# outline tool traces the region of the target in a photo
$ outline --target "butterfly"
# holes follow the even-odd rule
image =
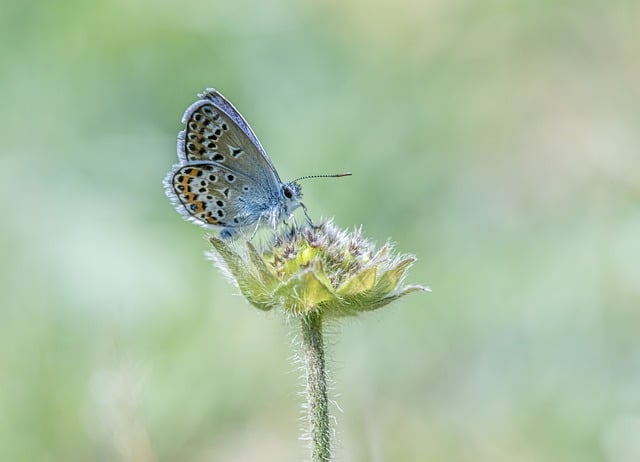
[[[181,120],[185,127],[178,135],[177,152],[179,161],[164,178],[165,192],[180,214],[186,219],[207,228],[219,230],[221,238],[230,238],[246,228],[266,223],[275,228],[278,223],[291,217],[296,208],[302,207],[309,222],[305,207],[301,200],[301,188],[296,180],[286,183],[282,182],[273,164],[247,122],[226,98],[214,89],[209,88],[198,95],[199,99],[188,107]],[[317,176],[343,176],[347,174]]]

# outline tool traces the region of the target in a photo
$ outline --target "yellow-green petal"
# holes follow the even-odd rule
[[[350,296],[363,293],[370,291],[374,288],[376,282],[377,270],[374,266],[358,273],[343,283],[337,291],[338,294],[342,296]]]
[[[246,245],[251,263],[257,271],[261,279],[265,286],[265,289],[270,292],[276,288],[280,281],[272,273],[258,253],[254,246],[250,242],[246,242]]]
[[[309,271],[285,283],[277,290],[275,295],[280,296],[284,303],[283,306],[286,309],[293,305],[295,310],[300,311],[308,311],[316,307],[322,303],[332,300],[335,296],[330,289],[318,278],[314,272]]]
[[[383,273],[380,278],[378,283],[375,288],[377,292],[382,293],[390,292],[396,287],[407,270],[415,261],[415,257],[407,257],[401,261],[392,268]]]

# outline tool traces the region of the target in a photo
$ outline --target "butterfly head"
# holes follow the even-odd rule
[[[283,204],[283,211],[285,216],[290,216],[293,212],[296,209],[302,205],[301,200],[302,194],[300,185],[297,182],[293,181],[291,182],[282,184]]]

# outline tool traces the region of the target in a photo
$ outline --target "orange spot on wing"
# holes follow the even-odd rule
[[[204,211],[205,209],[204,204],[205,203],[201,201],[192,202],[194,203],[192,204],[196,206],[195,209],[191,210],[192,213],[200,213]]]

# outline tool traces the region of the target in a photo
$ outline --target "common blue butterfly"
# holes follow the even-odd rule
[[[207,228],[220,230],[221,238],[229,238],[235,235],[238,231],[264,222],[274,227],[281,221],[290,217],[295,209],[302,207],[307,211],[301,201],[301,188],[297,180],[283,184],[274,166],[247,122],[226,98],[214,89],[210,88],[198,95],[200,99],[188,107],[181,119],[186,128],[178,134],[177,151],[179,161],[165,177],[164,182],[166,194],[184,218]],[[344,176],[348,174],[317,176]]]

